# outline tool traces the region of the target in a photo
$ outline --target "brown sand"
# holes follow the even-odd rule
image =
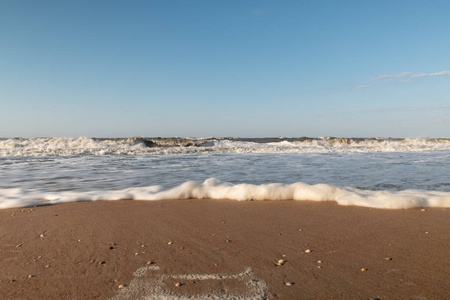
[[[449,271],[450,267],[450,209],[379,210],[357,207],[345,207],[330,203],[299,202],[289,201],[245,202],[200,200],[148,201],[110,201],[66,204],[51,206],[0,211],[1,260],[0,299],[105,299],[116,296],[120,299],[137,299],[145,295],[152,299],[161,299],[165,296],[189,296],[196,295],[200,298],[217,295],[233,295],[253,299],[450,299]],[[279,259],[285,260],[280,266],[275,265]]]

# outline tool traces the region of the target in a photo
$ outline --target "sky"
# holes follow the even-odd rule
[[[353,0],[297,0],[293,1],[243,0],[185,0],[69,1],[1,0],[0,5],[0,137],[157,137],[201,137],[212,136],[257,137],[279,136],[398,137],[450,137],[450,0],[383,0],[375,1]]]

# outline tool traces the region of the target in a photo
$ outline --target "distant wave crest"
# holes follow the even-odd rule
[[[125,138],[92,138],[81,137],[77,138],[0,138],[0,156],[60,156],[83,155],[128,155],[151,154],[176,154],[199,153],[306,153],[347,152],[394,152],[450,150],[450,138],[342,138],[326,137],[310,138],[306,137],[294,138],[214,138],[145,138],[141,137]]]

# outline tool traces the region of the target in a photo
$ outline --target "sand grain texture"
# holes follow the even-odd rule
[[[448,250],[450,246],[450,211],[446,209],[381,210],[357,207],[345,207],[330,203],[282,201],[252,202],[197,200],[176,200],[170,201],[106,201],[83,203],[75,203],[33,208],[0,210],[1,261],[0,299],[136,299],[146,296],[151,300],[163,295],[182,297],[196,296],[207,297],[233,295],[238,298],[277,299],[450,299]]]

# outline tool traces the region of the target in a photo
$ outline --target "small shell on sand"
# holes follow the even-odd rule
[[[285,264],[286,261],[283,259],[279,259],[276,264],[277,266],[281,266]]]
[[[321,264],[323,262],[320,260],[318,260],[317,263]]]
[[[316,267],[320,269],[323,267],[319,265]]]
[[[386,257],[385,259],[386,261],[390,261],[394,259],[390,257]]]
[[[295,284],[295,282],[285,282],[284,284],[287,286],[291,286]]]
[[[423,212],[425,212],[427,210],[423,208],[423,209],[420,210]]]
[[[365,272],[369,269],[365,268],[361,268],[362,273],[363,272]]]
[[[177,283],[176,281],[175,286],[178,287],[182,286],[182,283],[178,282]]]
[[[166,244],[171,245],[174,243],[171,241],[170,241]]]
[[[121,289],[125,288],[127,285],[123,284],[120,284],[118,288]]]
[[[307,253],[311,253],[313,251],[309,249],[307,249],[303,252]]]
[[[42,238],[45,237],[44,233],[40,234],[41,239]]]
[[[149,260],[148,262],[147,260],[147,265],[150,265],[155,263],[151,260]]]

